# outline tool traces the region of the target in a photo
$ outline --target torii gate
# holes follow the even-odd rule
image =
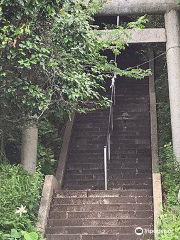
[[[168,75],[169,89],[170,107],[171,111],[171,123],[172,133],[173,147],[175,155],[180,162],[180,20],[179,16],[180,6],[179,0],[110,0],[105,4],[104,4],[103,8],[98,15],[111,16],[115,16],[120,15],[120,16],[148,14],[165,14],[165,29],[160,28],[152,29],[145,29],[141,31],[136,31],[130,30],[132,34],[132,37],[129,43],[143,43],[162,42],[166,42],[167,60]]]

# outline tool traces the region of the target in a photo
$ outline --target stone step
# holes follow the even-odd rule
[[[141,184],[135,185],[123,185],[117,186],[113,185],[113,181],[112,184],[109,184],[108,182],[108,189],[115,190],[132,190],[134,189],[139,190],[152,189],[152,184],[150,185],[145,185]],[[103,185],[97,185],[91,184],[93,185],[63,185],[63,189],[68,190],[75,190],[73,189],[80,190],[104,190],[105,188],[105,186]]]
[[[80,205],[68,205],[62,204],[64,205],[53,204],[51,208],[51,211],[58,212],[58,211],[75,212],[82,212],[101,211],[99,212],[108,211],[139,211],[137,210],[144,211],[151,211],[152,209],[152,204],[143,203],[139,204],[135,204],[127,203],[125,204],[110,204],[102,205],[96,204],[90,205],[92,204]]]
[[[76,116],[75,121],[76,124],[82,124],[87,123],[85,124],[94,123],[100,123],[102,120],[102,124],[104,124],[108,122],[109,109],[107,112],[103,113],[96,112],[96,115],[92,115],[88,114],[82,115],[78,117],[79,116]],[[121,120],[129,120],[127,119],[134,121],[139,121],[148,120],[148,122],[150,121],[149,118],[149,114],[148,112],[143,114],[143,115],[140,113],[135,113],[131,112],[130,114],[127,114],[125,110],[123,114],[118,114],[118,110],[124,110],[121,108],[122,106],[122,101],[120,106],[119,105],[117,110],[115,105],[114,109],[114,113],[115,112],[118,120],[118,118]],[[127,105],[130,103],[128,102],[125,104]],[[133,99],[132,101],[134,101]],[[114,119],[116,119],[115,117]],[[117,116],[118,115],[120,116]]]
[[[122,134],[130,133],[132,134],[136,134],[138,136],[141,134],[150,134],[150,129],[144,128],[140,128],[137,126],[131,127],[125,126],[120,128],[115,126],[114,131],[112,135],[113,137],[120,136]]]
[[[77,151],[71,150],[70,152],[70,156],[74,156],[75,157],[80,155],[83,156],[88,156],[92,157],[97,156],[102,156],[103,154],[103,152],[99,149],[100,150],[95,149],[94,151],[90,150],[75,150]]]
[[[133,234],[125,234],[117,235],[113,234],[109,235],[102,234],[102,235],[97,234],[95,235],[86,235],[80,234],[82,235],[74,234],[47,234],[46,236],[47,240],[146,240],[153,236],[152,234],[148,234],[150,233],[141,236],[137,236],[134,232]]]
[[[123,133],[122,134],[116,133],[114,131],[113,138],[116,138],[116,141],[131,140],[140,141],[145,139],[147,140],[151,139],[150,138],[149,134],[148,136],[147,133],[141,133],[137,132],[133,134],[134,133],[125,133],[127,134]]]
[[[72,156],[68,158],[68,164],[69,162],[76,163],[80,163],[78,164],[85,163],[102,163],[104,160],[105,159],[101,157],[101,155],[96,156],[92,156],[88,155],[83,157],[84,156],[74,156],[74,158],[72,154]],[[111,163],[115,163],[122,162],[122,163],[127,162],[134,162],[138,163],[149,162],[151,161],[151,156],[147,157],[142,156],[138,157],[135,157],[123,158],[118,155],[113,154],[111,157]]]
[[[111,141],[112,140],[114,139],[114,143],[116,141],[118,143],[130,141],[134,141],[139,142],[144,140],[146,141],[150,141],[150,136],[144,133],[138,133],[137,131],[133,133],[132,132],[120,133],[115,133],[115,131],[111,137]],[[90,139],[88,140],[94,139],[98,139],[98,137],[102,137],[102,135],[100,134],[94,133],[90,132],[92,133],[78,132],[80,133],[76,133],[75,140]],[[106,141],[107,133],[104,133],[105,142],[104,140],[103,143],[107,142]]]
[[[127,164],[146,163],[151,163],[151,159],[150,157],[128,158],[119,158],[119,157],[117,154],[115,157],[114,155],[112,159],[111,157],[111,162],[110,160],[111,165],[127,163]],[[85,158],[73,158],[73,157],[68,159],[68,165],[71,164],[100,164],[104,163],[104,159],[102,158],[95,158],[91,159]]]
[[[114,118],[114,123],[117,124],[118,122],[122,124],[127,123],[128,123],[133,126],[133,125],[143,123],[147,124],[150,123],[149,115],[149,111],[148,111],[145,113],[138,112],[132,111],[134,109],[126,108],[125,110],[124,106],[121,105],[121,108],[119,105],[118,109],[114,108],[113,114]],[[94,116],[87,115],[84,117],[77,119],[76,117],[75,121],[75,123],[77,126],[81,125],[79,126],[90,128],[96,127],[107,126],[108,122],[109,112],[106,112],[108,113],[102,115],[102,114],[97,118]],[[129,109],[131,110],[129,113]],[[99,115],[99,113],[96,114]]]
[[[71,147],[71,150],[75,151],[82,150],[80,151],[91,150],[101,150],[103,149],[105,144],[106,144],[106,139],[103,141],[98,141],[98,140],[93,142],[93,141],[84,142],[84,144],[81,144],[80,141],[77,140],[77,143],[73,143]],[[126,150],[131,149],[135,149],[133,150],[140,149],[150,149],[150,145],[148,144],[134,144],[136,143],[128,144],[122,142],[124,141],[121,141],[121,144],[113,135],[111,138],[111,149],[114,150],[119,150],[119,149],[123,151],[126,149]]]
[[[105,218],[107,219],[54,219],[50,219],[48,225],[50,227],[70,226],[89,226],[87,227],[94,226],[104,226],[102,227],[109,226],[114,226],[112,227],[119,226],[134,226],[138,227],[141,226],[146,225],[150,226],[152,223],[152,219],[147,218],[137,219],[110,219]]]
[[[144,124],[150,123],[149,114],[149,112],[141,114],[142,113],[136,112],[138,113],[132,112],[128,113],[124,110],[119,113],[116,111],[114,111],[114,123],[120,122],[121,123],[125,123],[125,122],[130,124],[139,123],[146,123]],[[99,126],[99,125],[102,121],[102,125],[104,125],[108,123],[108,119],[109,113],[107,112],[106,114],[99,116],[99,114],[96,115],[98,116],[93,116],[85,115],[85,117],[82,116],[80,119],[80,116],[78,120],[76,117],[75,124],[79,125],[80,124],[84,125],[84,124],[88,125],[91,123],[92,126],[94,124]]]
[[[144,139],[145,141],[144,143],[140,143],[140,141],[136,140],[117,140],[112,134],[111,136],[111,146],[112,148],[116,148],[120,147],[121,148],[127,148],[125,149],[132,148],[150,148],[150,140],[148,139]],[[86,143],[87,146],[91,145],[95,147],[98,145],[99,146],[101,146],[105,144],[106,142],[106,138],[105,138],[102,140],[101,140],[97,138],[89,139],[84,138],[83,137],[81,141],[85,141],[85,139],[86,139],[87,142]],[[80,141],[78,138],[76,138],[75,137],[74,142],[77,141],[77,144],[75,145],[74,143],[74,146],[79,146],[78,145]]]
[[[95,204],[113,204],[130,203],[152,203],[152,197],[140,196],[129,196],[111,197],[101,197],[95,198],[91,197],[85,198],[80,197],[74,198],[59,198],[58,195],[54,197],[54,204],[70,204],[74,205]]]
[[[119,175],[126,174],[139,174],[137,173],[143,174],[147,174],[152,172],[152,170],[150,169],[139,169],[133,168],[135,169],[117,169],[109,170],[109,174],[115,174]],[[86,175],[87,173],[87,175],[92,174],[104,174],[104,169],[96,169],[92,170],[68,170],[65,172],[72,174],[82,174],[82,173]]]
[[[122,219],[131,219],[138,218],[136,219],[143,218],[153,218],[153,211],[151,210],[137,210],[133,211],[129,210],[124,210],[120,211],[114,210],[101,211],[97,209],[96,212],[88,211],[68,211],[70,212],[62,211],[50,211],[50,215],[49,218],[52,219],[75,219],[80,218],[92,219],[96,218],[97,219],[101,218]]]
[[[114,132],[111,137],[111,140],[114,140],[113,145],[114,146],[121,144],[126,144],[124,145],[133,144],[136,146],[141,145],[145,145],[149,146],[150,142],[150,137],[142,139],[123,139],[119,138],[121,137],[119,134],[119,136],[115,138]],[[72,144],[73,142],[74,144],[77,140],[78,144],[80,142],[84,142],[84,141],[88,144],[95,144],[103,142],[103,143],[106,142],[106,136],[89,136],[80,137],[75,135],[73,138]]]
[[[109,179],[109,186],[123,186],[140,185],[144,186],[153,184],[151,179],[146,179],[142,178],[142,179],[135,180],[131,179],[126,179],[128,180],[122,179],[113,179],[113,183],[111,183],[111,179]],[[76,186],[89,186],[93,185],[100,186],[104,186],[104,180],[96,180],[92,179],[94,180],[65,180],[64,183],[65,186],[71,185]]]
[[[71,180],[77,181],[80,180],[94,180],[92,179],[97,180],[104,180],[104,176],[103,174],[99,175],[95,175],[91,174],[91,175],[75,174],[66,174],[64,177],[64,181],[66,181],[70,179]]]
[[[150,148],[150,143],[145,143],[151,140],[148,138],[144,139],[143,137],[144,143],[138,143],[142,141],[142,140],[141,136],[139,139],[139,136],[131,133],[131,135],[126,135],[129,136],[133,136],[137,138],[133,139],[124,139],[120,137],[125,135],[123,134],[125,133],[118,135],[111,135],[111,147],[116,148],[121,147],[122,149],[124,148],[128,149],[128,148],[132,149],[141,148]],[[87,147],[87,150],[91,150],[92,148],[93,147],[95,151],[96,149],[97,148],[102,148],[106,144],[107,138],[105,138],[102,140],[100,140],[97,138],[96,137],[91,139],[91,138],[88,139],[85,137],[80,138],[76,136],[76,137],[73,141],[71,146],[70,149],[71,150],[78,147],[79,148],[85,150]],[[88,149],[89,146],[91,149]],[[85,149],[83,149],[84,147]],[[82,143],[83,142],[85,143]]]
[[[122,162],[116,163],[110,162],[112,163],[108,164],[108,169],[137,169],[135,168],[142,169],[148,169],[150,168],[152,164],[147,162],[136,163],[132,162]],[[98,164],[90,163],[79,163],[81,164],[73,163],[68,163],[66,167],[66,169],[71,170],[77,170],[81,169],[84,170],[89,169],[87,170],[100,169],[104,169],[104,164],[102,163],[96,163]]]
[[[136,157],[134,158],[141,157],[141,154],[151,154],[151,150],[147,148],[143,148],[141,149],[117,149],[112,152],[112,156],[117,155],[120,157],[122,157],[125,153],[126,155],[128,154],[130,158],[134,157]],[[102,156],[103,154],[103,147],[102,145],[102,149],[94,149],[93,151],[91,150],[77,149],[75,152],[74,148],[72,151],[71,149],[71,156],[75,155],[74,156],[74,157],[79,156],[85,156],[89,155],[93,157],[94,155],[97,156]],[[92,154],[90,153],[93,152]]]
[[[152,157],[150,156],[152,155],[147,152],[144,152],[144,150],[142,150],[142,153],[140,148],[139,153],[133,153],[133,152],[130,148],[129,152],[125,150],[123,154],[122,152],[121,154],[114,151],[111,151],[111,159],[115,161],[117,161],[123,159],[127,159],[124,161],[122,161],[124,164],[126,161],[127,160],[128,162],[128,159],[137,158],[142,159],[144,157],[146,159]],[[87,155],[83,152],[80,154],[76,154],[74,155],[74,159],[83,159],[87,157],[89,160],[89,164],[91,161],[91,159],[95,159],[103,161],[104,157],[102,151],[100,151],[99,154],[92,156],[87,153]],[[72,162],[73,155],[71,156],[71,160]],[[143,164],[143,159],[142,161],[138,161],[141,163],[142,162]],[[144,162],[146,161],[149,162],[146,160]]]
[[[152,175],[150,174],[135,174],[131,175],[127,174],[123,174],[115,175],[113,174],[109,175],[108,173],[108,179],[111,180],[123,180],[121,179],[128,180],[130,179],[134,180],[141,179],[141,182],[143,178],[145,180],[148,179],[152,179]],[[94,174],[89,175],[77,174],[66,174],[64,178],[64,181],[71,180],[100,180],[104,180],[104,174],[92,175]]]
[[[141,97],[142,98],[135,98],[133,95],[130,99],[130,96],[129,98],[127,97],[123,99],[120,95],[119,97],[117,96],[115,100],[116,100],[116,105],[118,105],[131,104],[133,102],[135,104],[149,104],[149,98],[145,98]]]
[[[114,131],[112,136],[117,138],[117,141],[121,140],[125,139],[123,140],[133,139],[137,140],[146,139],[146,140],[150,139],[150,137],[146,132],[142,132],[140,133],[137,129],[137,131],[133,133],[131,132],[121,133],[119,132],[117,133]],[[84,138],[102,137],[106,137],[107,136],[107,132],[106,131],[102,132],[92,131],[84,132],[86,131],[77,131],[73,133],[76,137],[81,139]]]
[[[128,132],[133,131],[131,132],[136,132],[138,128],[138,131],[141,131],[148,132],[149,134],[150,130],[148,128],[149,123],[148,125],[147,122],[140,122],[137,124],[138,123],[131,124],[133,123],[128,123],[127,121],[123,120],[123,124],[122,121],[116,121],[114,124],[114,129],[115,133],[117,131],[121,133],[122,132]]]
[[[92,131],[94,132],[105,131],[107,130],[107,127],[108,123],[102,124],[97,124],[97,125],[93,123],[93,124],[89,126],[89,124],[78,124],[73,128],[73,132],[77,132],[83,129],[83,130],[87,132]],[[94,125],[96,126],[93,126]]]
[[[111,146],[111,150],[114,151],[118,149],[119,151],[119,149],[124,151],[125,149],[129,150],[127,149],[137,149],[135,150],[140,149],[151,149],[150,145],[148,144],[133,144],[117,143],[118,142],[114,139],[112,137],[111,144],[112,142]],[[115,142],[114,144],[113,139]]]
[[[151,196],[152,194],[152,190],[140,190],[138,191],[134,190],[128,191],[112,190],[94,191],[93,190],[83,191],[69,190],[71,191],[59,190],[61,191],[56,191],[55,194],[58,195],[59,198],[66,198],[70,197],[71,198],[76,197],[74,198],[81,197],[111,197],[128,196]]]
[[[106,226],[100,227],[95,227],[83,226],[85,227],[77,226],[65,226],[61,227],[57,226],[59,227],[50,227],[52,228],[47,227],[46,232],[48,234],[120,234],[134,234],[135,230],[135,227],[130,226],[126,227],[120,226],[122,227],[116,227],[110,226],[104,227]],[[143,225],[142,227],[144,228],[151,229],[151,226],[147,225]]]

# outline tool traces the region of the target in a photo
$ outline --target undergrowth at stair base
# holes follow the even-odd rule
[[[163,189],[165,194],[163,204],[163,211],[159,218],[159,230],[169,230],[172,232],[170,233],[160,233],[158,236],[157,240],[179,240],[180,238],[180,204],[178,201],[178,192],[180,188],[180,165],[176,160],[174,155],[173,152],[172,144],[170,143],[165,145],[161,148],[160,152],[160,156],[162,161],[160,168],[161,174],[162,172],[163,185]]]
[[[0,240],[42,240],[39,233],[36,232],[35,227],[37,220],[37,215],[39,206],[39,202],[41,195],[42,186],[44,177],[43,176],[39,169],[37,169],[36,173],[32,175],[28,174],[23,170],[21,165],[12,165],[4,163],[0,165],[0,184],[1,188],[0,193],[1,196],[0,201]]]

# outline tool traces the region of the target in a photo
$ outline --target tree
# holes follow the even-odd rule
[[[111,42],[99,38],[94,30],[96,28],[90,24],[93,20],[93,16],[99,9],[102,2],[94,0],[90,1],[72,0],[65,1],[61,0],[2,0],[0,4],[0,75],[1,79],[0,94],[2,112],[1,119],[16,125],[21,126],[23,132],[22,155],[25,170],[32,172],[35,170],[36,162],[36,154],[33,154],[37,147],[37,123],[46,111],[58,111],[70,114],[73,110],[83,112],[89,109],[88,102],[93,101],[94,105],[93,108],[108,106],[109,100],[101,95],[99,89],[105,90],[102,85],[103,81],[114,72],[121,75],[143,77],[148,73],[145,71],[121,70],[114,66],[114,62],[108,62],[106,57],[101,54],[103,50],[110,49],[118,54],[125,48],[126,42],[120,42],[115,40]],[[4,129],[6,128],[6,124],[4,124]],[[33,138],[33,142],[29,140]]]

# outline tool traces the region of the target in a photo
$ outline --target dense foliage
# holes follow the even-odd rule
[[[20,118],[37,115],[38,119],[45,110],[56,104],[65,110],[70,109],[78,108],[79,104],[85,105],[86,101],[97,99],[99,104],[104,99],[96,90],[102,87],[102,80],[109,75],[104,72],[112,72],[113,70],[120,74],[132,75],[131,72],[122,71],[113,67],[101,53],[101,51],[107,48],[113,49],[117,51],[123,49],[126,43],[124,42],[118,43],[116,40],[116,47],[112,47],[113,43],[97,38],[96,34],[89,22],[93,20],[92,16],[98,9],[98,4],[92,0],[89,4],[82,3],[85,1],[64,1],[59,0],[53,1],[24,1],[20,0],[18,1],[2,1],[0,8],[1,31],[0,33],[1,45],[0,43],[1,55],[0,63],[1,67],[1,78],[2,82],[0,95],[3,102],[3,108],[9,107],[3,111],[13,110],[14,117]]]
[[[29,232],[35,232],[35,223],[37,220],[37,215],[39,204],[39,200],[41,195],[41,191],[43,180],[43,176],[38,169],[34,175],[29,175],[23,171],[21,166],[17,165],[1,164],[0,167],[0,183],[1,187],[0,210],[0,239],[5,240],[12,240],[17,239],[11,236],[11,233],[22,235],[20,231]],[[22,205],[27,213],[20,214],[15,211]],[[25,240],[27,238],[22,238],[16,238]]]
[[[75,110],[83,112],[90,108],[103,107],[107,106],[109,102],[106,97],[102,94],[104,79],[108,78],[115,72],[120,75],[133,76],[138,78],[142,78],[150,72],[137,69],[121,70],[115,67],[113,61],[108,62],[107,57],[101,53],[108,49],[118,54],[125,48],[126,42],[124,36],[120,42],[119,37],[124,34],[123,27],[118,28],[121,30],[116,39],[111,41],[98,37],[96,31],[97,27],[93,25],[93,16],[100,8],[102,1],[62,0],[47,1],[37,0],[14,0],[12,1],[4,0],[0,2],[0,100],[1,104],[0,109],[1,158],[7,158],[16,162],[15,156],[20,156],[20,129],[26,120],[33,117],[40,122],[42,116],[57,128],[56,133],[59,132],[59,126],[56,122],[64,120],[64,116]],[[137,24],[133,23],[131,27],[136,27],[141,26],[144,20],[142,17]],[[8,154],[6,149],[11,149],[11,154]],[[50,148],[53,152],[54,145]],[[52,120],[53,116],[57,121]]]
[[[178,192],[180,188],[180,177],[179,179],[180,171],[180,165],[176,160],[173,153],[172,145],[170,144],[166,144],[161,150],[161,159],[163,159],[163,161],[161,165],[161,169],[160,169],[163,177],[163,181],[164,201],[163,212],[160,217],[160,221],[159,230],[169,230],[172,232],[170,233],[160,233],[157,239],[160,240],[170,240],[175,239],[175,240],[180,238],[180,204],[178,201]]]

